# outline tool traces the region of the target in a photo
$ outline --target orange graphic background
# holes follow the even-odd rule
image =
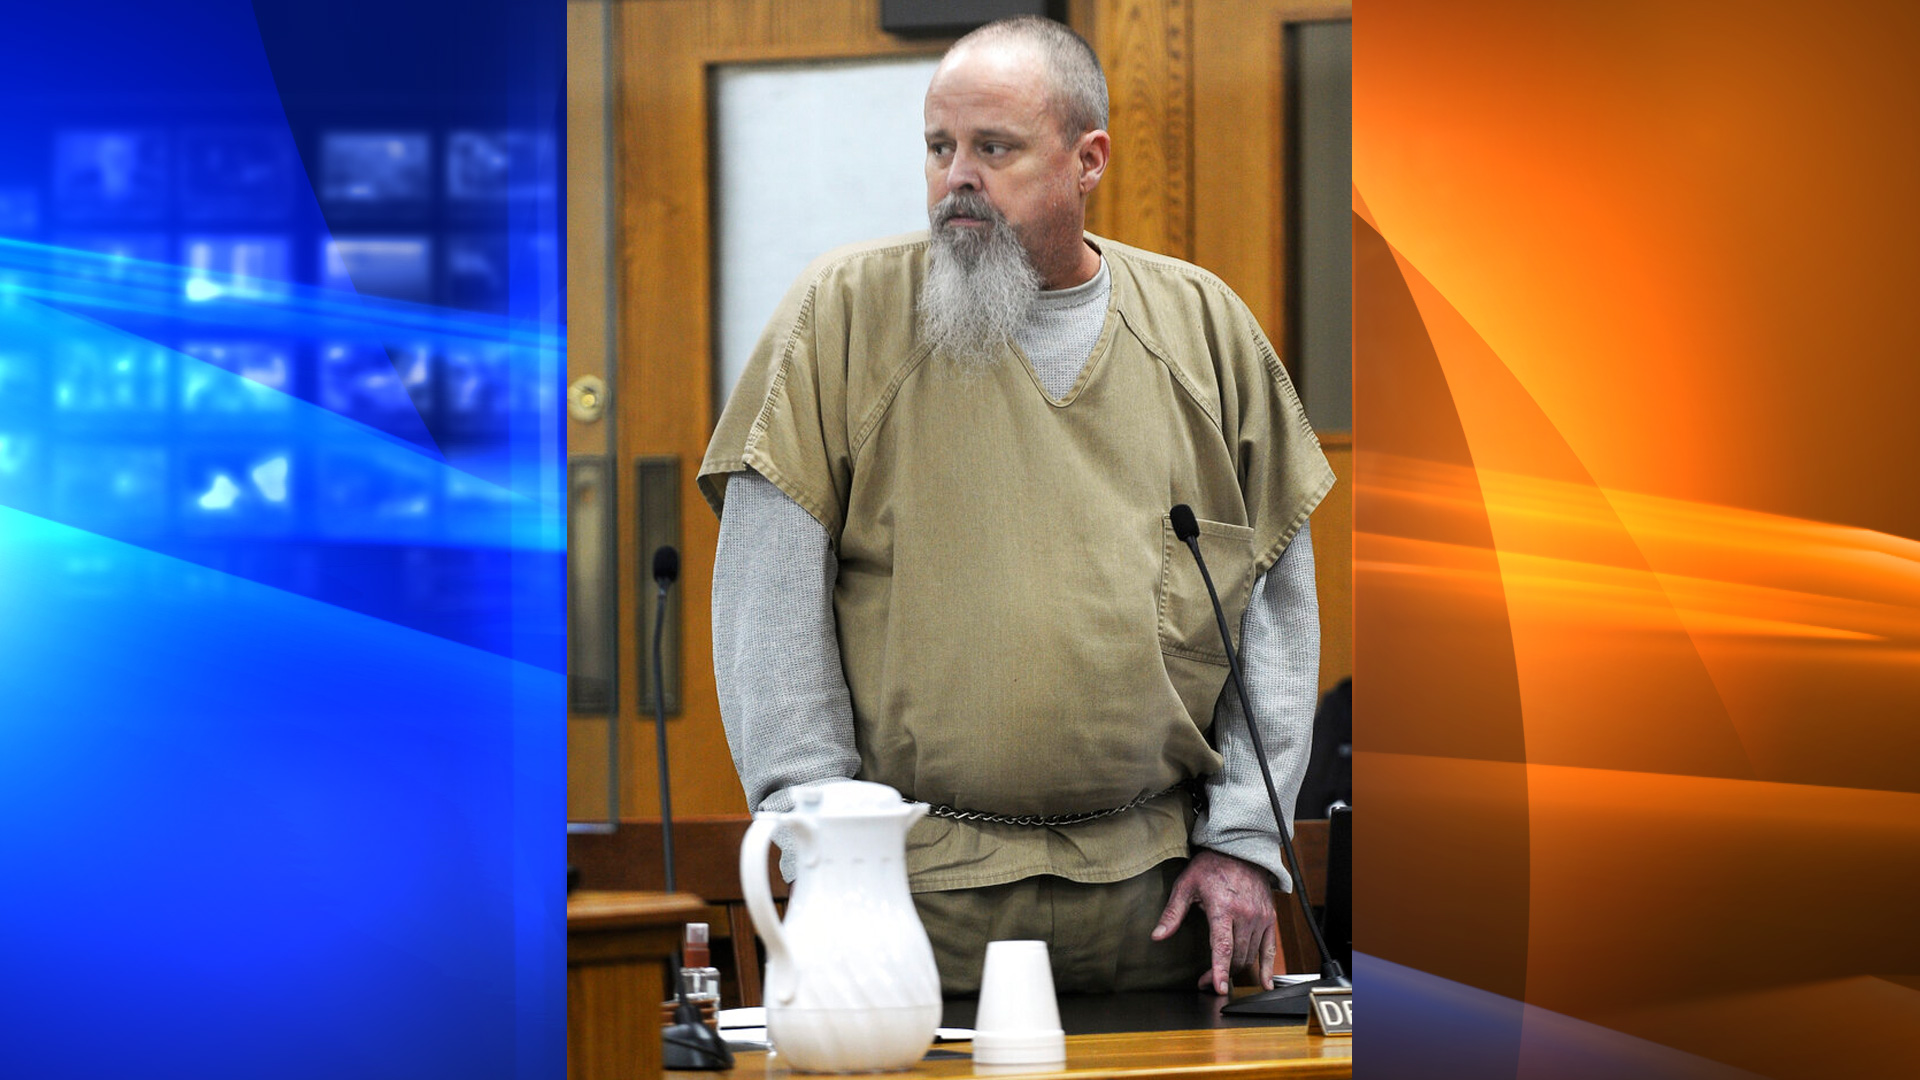
[[[1357,950],[1766,1076],[1920,1076],[1920,342],[1920,10],[1903,5],[1567,4],[1370,0],[1356,10],[1354,88],[1356,802],[1366,807],[1356,856]],[[1520,1034],[1516,1075],[1559,1076]]]

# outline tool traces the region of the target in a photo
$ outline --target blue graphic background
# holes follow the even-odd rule
[[[564,10],[560,4],[421,1],[40,5],[11,11],[0,44],[0,816],[1,1076],[547,1076],[564,1070],[563,310],[560,250]]]

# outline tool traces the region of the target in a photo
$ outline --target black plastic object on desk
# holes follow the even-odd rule
[[[1068,1035],[1190,1030],[1236,1027],[1274,1026],[1277,1018],[1256,1016],[1240,1017],[1220,1013],[1229,999],[1197,990],[1174,990],[1166,991],[1139,991],[1108,994],[1062,994],[1057,997],[1063,1031]],[[973,1028],[978,999],[947,999],[941,1027]],[[1305,1022],[1305,1016],[1278,1019],[1279,1023]]]

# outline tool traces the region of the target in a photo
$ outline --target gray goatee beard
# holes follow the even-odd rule
[[[930,209],[931,244],[928,276],[920,294],[918,306],[922,331],[937,353],[943,353],[965,369],[982,369],[996,362],[1031,312],[1041,281],[1011,224],[984,199],[968,192],[954,192]],[[985,226],[958,227],[947,223],[957,215],[987,221]]]

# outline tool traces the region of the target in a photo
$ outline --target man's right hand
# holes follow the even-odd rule
[[[1232,972],[1246,970],[1254,973],[1262,990],[1270,987],[1279,952],[1272,883],[1266,872],[1254,865],[1216,851],[1199,849],[1176,879],[1169,901],[1151,937],[1161,942],[1173,934],[1195,903],[1205,911],[1209,926],[1211,968],[1200,979],[1199,986],[1225,996],[1230,990]]]

